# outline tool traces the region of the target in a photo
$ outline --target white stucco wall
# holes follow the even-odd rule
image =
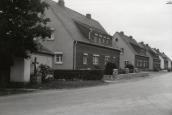
[[[160,56],[159,55],[160,61],[160,68],[163,69],[165,68],[164,61],[164,59]]]
[[[32,63],[32,61],[33,63],[36,56],[37,59],[37,63],[38,61],[37,67],[42,64],[50,66],[52,69],[53,65],[53,56],[49,55],[39,54],[32,54],[31,57],[31,63],[30,61],[31,67],[31,73],[33,73],[34,69],[34,67]]]
[[[62,52],[63,54],[63,63],[61,64],[56,64],[54,60],[53,63],[53,68],[56,69],[73,69],[73,39],[72,37],[67,30],[71,30],[70,31],[73,29],[69,29],[74,26],[70,24],[74,24],[72,20],[67,17],[63,17],[64,15],[65,14],[61,14],[60,11],[56,14],[60,15],[58,17],[53,13],[51,9],[50,8],[47,12],[46,10],[46,16],[50,18],[51,19],[51,23],[50,21],[49,26],[55,29],[54,33],[55,39],[51,41],[46,41],[42,43],[44,46],[50,50],[55,53],[56,52]],[[65,27],[64,24],[69,24],[69,25]],[[63,19],[60,20],[61,16]],[[74,29],[75,31],[75,28]]]
[[[116,46],[121,49],[122,48],[124,48],[124,53],[120,54],[120,68],[125,68],[125,62],[126,60],[130,62],[129,63],[133,64],[134,66],[135,64],[135,55],[134,54],[125,42],[117,33],[114,35],[113,43],[114,47]],[[116,43],[115,39],[118,38],[118,40]]]
[[[172,68],[171,61],[172,60],[168,60],[168,69],[171,69]]]
[[[25,83],[30,82],[30,59],[16,58],[15,57],[14,64],[15,65],[11,66],[10,79],[11,82],[21,82]]]

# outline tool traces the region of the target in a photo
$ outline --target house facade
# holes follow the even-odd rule
[[[161,70],[168,70],[169,66],[169,59],[165,54],[164,52],[160,52],[160,50],[158,49],[153,49],[158,53],[160,60],[160,64]]]
[[[144,70],[147,70],[149,67],[149,58],[146,54],[146,50],[140,46],[137,42],[132,36],[128,36],[123,33],[125,32],[117,32],[114,34],[113,45],[116,46],[121,49],[120,60],[120,66],[121,68],[125,68],[125,66],[128,62],[129,63],[133,65],[137,68]]]
[[[158,53],[147,44],[145,44],[142,42],[138,43],[144,48],[145,48],[147,54],[149,58],[149,70],[156,70],[156,71],[160,70],[160,59]]]
[[[53,69],[68,70],[93,69],[104,69],[105,65],[108,61],[113,61],[118,67],[119,63],[119,60],[120,50],[117,49],[112,47],[112,36],[108,34],[101,24],[97,21],[92,18],[90,14],[83,15],[73,10],[68,8],[65,6],[65,2],[63,0],[59,0],[59,2],[58,3],[51,0],[46,0],[50,7],[49,8],[46,12],[46,16],[52,21],[48,24],[54,31],[54,32],[51,38],[47,38],[47,40],[43,41],[41,41],[42,45],[47,48],[55,54],[53,61]]]

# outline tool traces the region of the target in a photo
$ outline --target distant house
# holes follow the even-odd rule
[[[168,56],[168,69],[171,70],[172,68],[172,61]]]
[[[160,52],[159,49],[154,49],[158,54],[161,62],[160,65],[161,69],[163,70],[167,70],[168,68],[168,58],[165,54],[165,53]]]
[[[145,44],[142,42],[140,43],[139,43],[142,47],[146,49],[146,52],[149,58],[149,70],[160,70],[160,59],[158,53],[147,44]]]
[[[131,63],[132,64],[137,68],[143,69],[144,70],[149,69],[149,58],[146,54],[146,50],[140,46],[137,42],[132,36],[128,36],[123,33],[125,32],[117,32],[114,34],[113,45],[116,46],[121,49],[120,62],[120,67],[123,68],[124,68],[127,63]]]
[[[83,15],[73,10],[66,7],[65,4],[64,0],[59,0],[59,2],[57,3],[51,0],[46,0],[47,2],[50,6],[48,10],[46,12],[46,16],[52,21],[48,24],[54,31],[54,32],[51,38],[47,38],[46,40],[42,42],[43,46],[47,48],[55,54],[53,61],[53,68],[56,69],[74,70],[87,69],[104,69],[106,63],[109,61],[115,62],[118,68],[119,64],[119,60],[120,50],[112,47],[112,39],[113,37],[106,32],[106,31],[99,22],[93,19],[90,14]]]

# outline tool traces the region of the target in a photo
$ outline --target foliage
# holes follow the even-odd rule
[[[126,73],[125,69],[120,68],[118,71],[119,74],[126,74]]]
[[[11,62],[8,64],[12,64],[14,56],[15,57],[20,57],[27,58],[28,56],[28,52],[33,52],[37,50],[37,45],[35,41],[33,40],[36,38],[41,38],[43,39],[50,36],[52,31],[48,26],[47,28],[47,24],[50,20],[49,19],[45,17],[44,11],[48,8],[48,4],[46,2],[42,2],[42,0],[0,0],[0,51],[0,55],[1,53],[0,60],[0,64],[3,64],[3,62]]]
[[[56,70],[55,69],[54,74],[55,79],[59,79],[70,80],[102,80],[103,76],[103,71],[101,70]]]
[[[42,78],[42,82],[46,82],[52,80],[53,78],[53,72],[54,74],[53,69],[52,70],[49,66],[41,64],[39,67],[40,71],[39,69],[39,73],[40,73]]]
[[[115,63],[109,62],[106,64],[105,70],[104,74],[105,72],[105,75],[112,75],[113,73],[113,69],[117,69],[117,67]]]
[[[132,64],[128,64],[124,67],[129,69],[129,73],[133,73],[134,71],[134,66]]]

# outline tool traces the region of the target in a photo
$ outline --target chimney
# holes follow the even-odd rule
[[[119,32],[121,33],[119,34],[124,35],[124,32],[122,31]]]
[[[86,14],[86,17],[89,19],[91,19],[91,14]]]
[[[131,39],[133,39],[133,37],[131,36],[128,37]]]
[[[58,3],[60,6],[64,7],[65,5],[65,4],[64,0],[59,0]]]
[[[144,44],[143,40],[142,42],[139,43],[143,45],[144,45]]]

